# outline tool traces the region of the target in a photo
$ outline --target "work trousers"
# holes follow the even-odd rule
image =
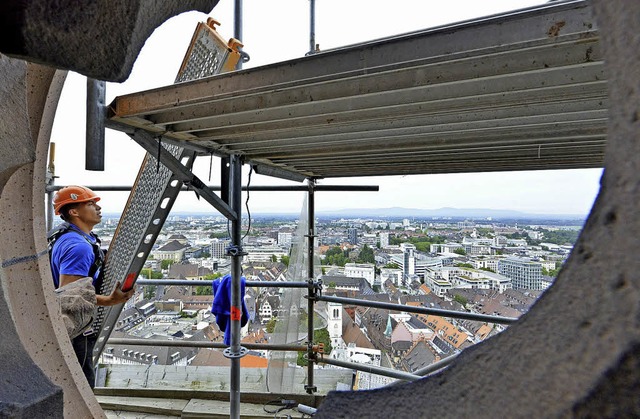
[[[95,385],[95,374],[93,362],[93,349],[98,337],[96,333],[91,334],[86,336],[82,334],[72,339],[73,348],[83,372],[91,388],[93,389]]]

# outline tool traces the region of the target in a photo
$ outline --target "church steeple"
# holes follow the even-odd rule
[[[386,337],[390,338],[392,334],[392,329],[391,316],[388,316],[388,319],[386,327],[384,334]]]

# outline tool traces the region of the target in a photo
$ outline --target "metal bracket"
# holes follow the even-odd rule
[[[322,279],[317,279],[319,280],[314,280],[313,283],[314,288],[318,294],[322,295],[323,285]]]
[[[137,129],[129,136],[152,155],[158,157],[162,163],[174,173],[179,180],[188,185],[194,190],[223,215],[232,221],[237,220],[237,213],[232,209],[219,197],[214,193],[195,175],[183,165],[170,153],[162,147],[158,148],[155,144],[156,140],[152,134],[143,130]]]
[[[239,256],[244,256],[248,255],[248,252],[244,251],[242,247],[240,246],[230,246],[225,248],[225,255],[228,256],[234,257]]]

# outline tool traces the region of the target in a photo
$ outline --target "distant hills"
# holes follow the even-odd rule
[[[511,210],[472,208],[455,208],[447,207],[436,209],[425,209],[394,207],[388,208],[363,208],[332,210],[316,211],[316,216],[329,217],[338,217],[347,218],[351,217],[384,218],[431,218],[436,217],[441,218],[498,219],[575,219],[584,220],[587,214],[537,214]]]
[[[548,214],[528,213],[520,211],[510,210],[478,208],[459,208],[445,207],[437,209],[427,209],[392,207],[388,208],[361,208],[315,211],[316,217],[329,218],[362,218],[393,219],[414,218],[418,219],[437,218],[458,220],[471,219],[480,220],[484,219],[499,220],[573,220],[584,221],[588,214]],[[266,218],[299,218],[300,211],[285,210],[276,212],[272,210],[263,211],[257,210],[251,210],[252,217]],[[177,215],[199,217],[210,217],[215,211],[207,213],[175,210],[171,215]],[[119,216],[119,214],[110,214],[114,216]]]

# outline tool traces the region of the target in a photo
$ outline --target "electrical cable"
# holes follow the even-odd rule
[[[283,411],[296,408],[299,404],[294,400],[280,399],[282,400],[273,400],[268,402],[263,405],[263,410],[267,413],[274,414],[274,419],[280,418],[284,418],[291,419],[291,415],[279,416],[278,414]],[[268,406],[274,406],[277,407],[273,410],[267,409]]]
[[[242,236],[242,241],[249,234],[251,225],[251,214],[249,209],[249,205],[248,205],[250,197],[250,193],[249,189],[251,181],[251,176],[253,171],[253,167],[251,164],[248,176],[247,187],[247,199],[246,197],[245,205],[248,217],[248,222],[247,231],[243,237]]]

